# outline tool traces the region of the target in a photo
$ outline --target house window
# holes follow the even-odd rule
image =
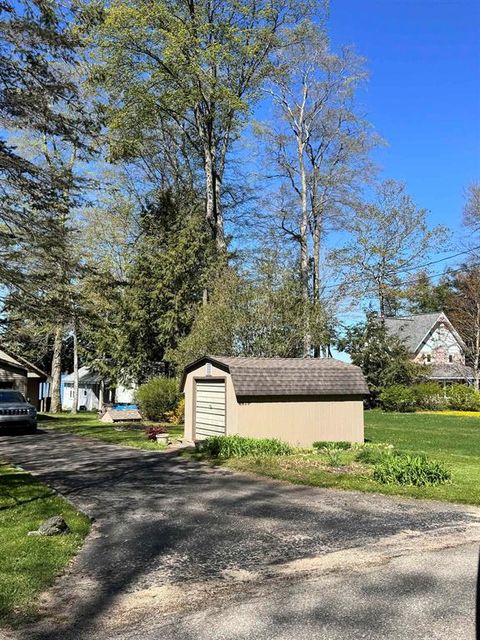
[[[84,396],[87,396],[87,389],[84,389]]]
[[[453,363],[453,355],[451,354],[449,354],[448,359],[449,363]]]
[[[427,354],[426,357],[427,364],[428,363],[432,362],[431,361],[431,354]]]

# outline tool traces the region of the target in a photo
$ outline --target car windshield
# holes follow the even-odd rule
[[[25,403],[25,398],[20,392],[7,390],[0,390],[0,403]]]

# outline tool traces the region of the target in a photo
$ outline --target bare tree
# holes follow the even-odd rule
[[[355,112],[354,99],[357,88],[366,78],[363,61],[348,48],[337,54],[331,52],[326,34],[319,28],[310,25],[299,30],[293,35],[292,42],[277,58],[277,74],[267,90],[275,107],[276,121],[266,132],[270,155],[277,169],[275,177],[280,178],[284,199],[281,215],[282,230],[299,246],[299,266],[304,298],[316,304],[321,300],[323,283],[321,260],[323,242],[330,226],[340,226],[341,215],[357,201],[360,185],[371,175],[372,167],[368,157],[370,149],[377,140],[366,121]],[[312,346],[307,326],[305,340],[305,355],[309,354]]]
[[[344,247],[332,253],[332,257],[345,279],[345,288],[354,298],[365,297],[376,300],[381,318],[390,315],[394,311],[406,277],[413,271],[422,268],[433,250],[444,247],[448,237],[448,231],[440,225],[430,230],[427,223],[427,211],[417,207],[407,192],[404,184],[388,179],[379,185],[374,202],[368,203],[359,208],[356,215],[347,226],[351,239]]]

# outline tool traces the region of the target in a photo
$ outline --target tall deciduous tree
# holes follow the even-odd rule
[[[274,102],[276,119],[266,135],[270,152],[277,169],[274,176],[281,179],[281,189],[286,196],[282,214],[282,229],[298,244],[300,273],[305,301],[321,304],[323,279],[321,265],[322,246],[329,227],[341,227],[340,218],[357,202],[359,188],[370,175],[372,168],[368,154],[376,139],[366,121],[356,112],[354,101],[356,90],[366,77],[363,61],[347,48],[336,54],[331,51],[326,33],[320,28],[310,24],[302,27],[292,34],[292,43],[277,55],[276,73],[268,87],[268,93]],[[307,325],[304,340],[304,351],[307,356],[314,345],[317,352],[320,345],[314,344]]]
[[[388,315],[396,308],[406,279],[411,271],[422,267],[434,250],[444,250],[448,235],[446,228],[439,226],[429,229],[427,222],[427,211],[417,207],[407,192],[404,184],[389,180],[379,186],[375,201],[360,207],[348,226],[352,238],[346,245],[333,254],[336,264],[343,273],[347,283],[346,288],[355,297],[366,296],[376,300],[381,317]]]
[[[105,10],[92,39],[100,59],[95,75],[110,100],[107,110],[110,133],[116,157],[126,159],[142,157],[151,139],[170,139],[174,150],[181,140],[196,157],[204,181],[205,215],[220,252],[225,250],[225,229],[222,205],[224,181],[228,155],[264,80],[272,70],[270,54],[281,43],[283,30],[307,13],[309,2],[289,0],[176,0],[169,2],[162,0],[114,0]],[[177,156],[187,163],[188,154]]]

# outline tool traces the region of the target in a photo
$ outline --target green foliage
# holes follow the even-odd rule
[[[377,464],[383,462],[388,458],[395,455],[398,455],[393,446],[393,445],[385,443],[365,443],[358,451],[355,457],[356,460],[367,464]]]
[[[215,264],[215,250],[206,224],[193,196],[189,199],[187,193],[180,196],[165,192],[143,211],[140,222],[140,237],[137,243],[134,257],[127,272],[127,285],[122,296],[117,317],[117,342],[112,345],[117,372],[140,382],[159,372],[154,367],[165,360],[165,352],[175,348],[179,340],[188,335],[202,299],[204,290],[209,281],[209,275]]]
[[[160,421],[164,419],[166,414],[175,409],[179,399],[180,392],[177,380],[172,378],[154,378],[139,387],[136,393],[136,402],[138,403],[140,412],[145,419],[156,421]]]
[[[475,411],[480,410],[480,392],[476,391],[473,387],[461,384],[453,384],[447,388],[448,407],[453,410],[468,411]]]
[[[179,425],[184,423],[185,415],[185,397],[182,395],[178,401],[177,406],[171,411],[166,412],[165,416],[168,422],[175,425]]]
[[[413,386],[413,390],[416,400],[416,406],[421,409],[430,410],[441,410],[447,407],[447,402],[443,388],[437,382],[424,382]]]
[[[375,466],[373,476],[375,480],[383,484],[392,484],[422,486],[433,486],[447,482],[451,477],[450,472],[443,463],[428,458],[424,455],[411,455],[406,454],[399,456],[391,456]]]
[[[425,368],[412,362],[405,346],[397,337],[390,335],[381,319],[374,313],[370,311],[365,322],[348,328],[343,338],[338,341],[338,348],[349,353],[353,364],[360,366],[366,378],[371,394],[371,403],[375,404],[381,391],[387,386],[398,385],[409,385],[421,381],[425,373]]]
[[[315,441],[312,446],[316,449],[321,450],[329,450],[334,449],[347,450],[352,448],[352,443],[345,441]]]
[[[178,371],[190,362],[206,354],[275,357],[300,357],[303,352],[304,320],[306,312],[311,314],[312,320],[311,325],[315,330],[320,341],[320,325],[325,329],[327,313],[320,305],[316,305],[315,313],[302,297],[300,284],[290,265],[284,265],[278,257],[266,256],[257,265],[255,277],[239,273],[231,267],[225,268],[218,276],[208,303],[200,308],[189,335],[179,343],[178,347],[167,353],[167,357],[175,362]]]
[[[437,284],[432,283],[429,273],[425,272],[415,273],[412,279],[412,283],[407,285],[404,295],[406,300],[406,308],[407,312],[412,314],[431,313],[438,312],[449,307],[452,297],[452,288],[450,283],[445,278],[441,279]]]
[[[337,467],[341,466],[342,462],[342,449],[336,448],[329,448],[325,450],[325,454],[327,459],[327,464],[333,467]]]
[[[415,411],[417,401],[415,393],[413,389],[402,385],[393,385],[386,388],[380,393],[379,400],[381,405],[385,411],[411,412]]]
[[[233,435],[229,436],[214,436],[206,438],[202,443],[201,448],[202,452],[211,457],[224,459],[248,456],[272,456],[287,455],[293,453],[293,448],[288,444],[277,439],[259,439]]]

